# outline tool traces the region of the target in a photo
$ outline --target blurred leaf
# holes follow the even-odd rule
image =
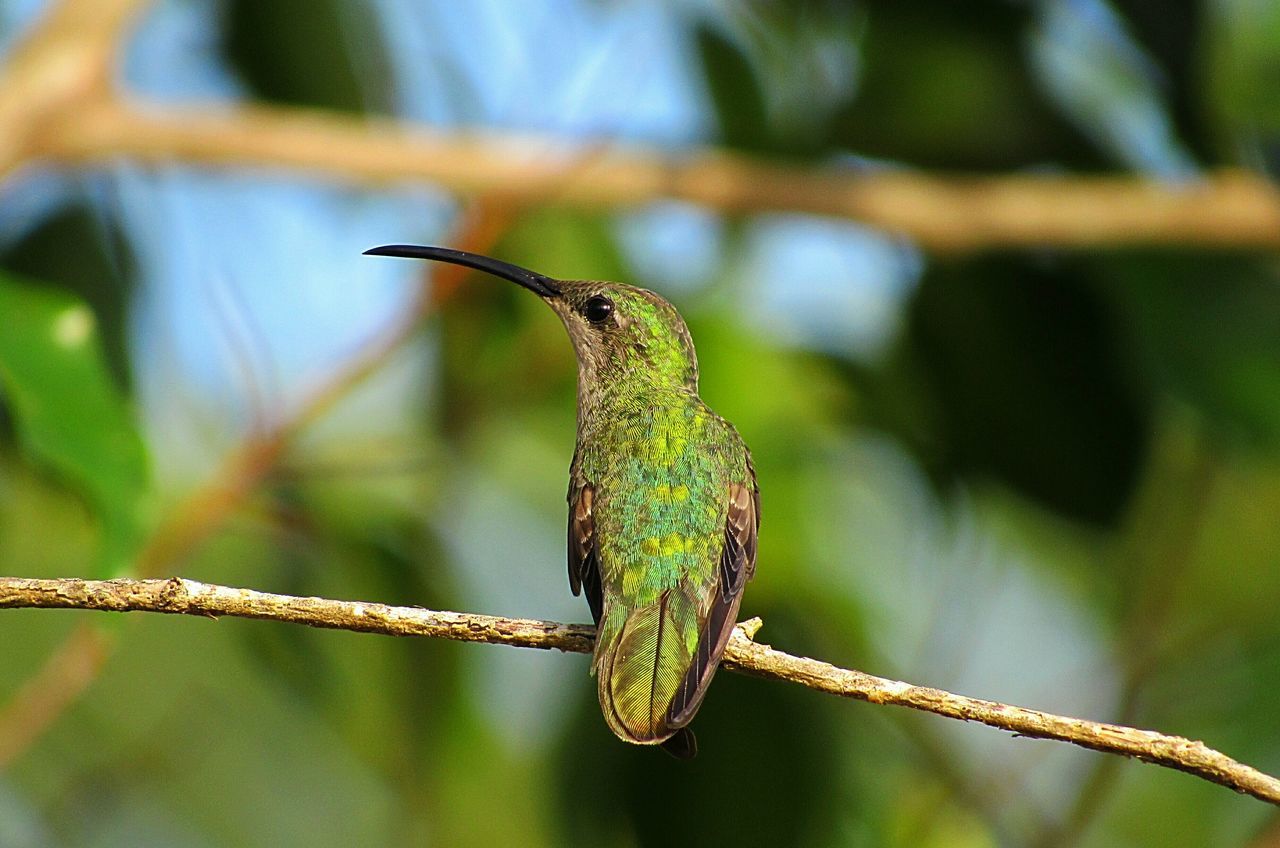
[[[1242,634],[1274,631],[1275,611],[1280,605],[1280,523],[1275,519],[1280,505],[1280,462],[1242,462],[1245,457],[1233,456],[1214,480],[1209,503],[1200,521],[1204,528],[1189,556],[1189,573],[1180,588],[1175,619],[1187,627],[1213,630],[1227,622]]]
[[[31,458],[54,469],[87,495],[102,523],[101,561],[93,573],[98,576],[124,574],[144,534],[143,503],[147,487],[146,454],[131,411],[105,369],[93,314],[85,304],[69,295],[0,275],[0,315],[4,315],[4,332],[0,334],[0,380],[16,420],[21,443]]]
[[[336,0],[231,0],[227,13],[227,55],[254,91],[263,99],[297,105],[353,111],[386,111],[389,101],[389,69],[366,5]]]
[[[753,151],[792,155],[810,155],[825,152],[831,145],[831,118],[850,103],[856,87],[859,44],[864,16],[857,5],[833,0],[788,0],[779,2],[726,5],[718,26],[699,24],[695,30],[698,54],[717,115],[722,139],[727,145]]]
[[[698,26],[695,31],[699,56],[716,111],[722,144],[746,150],[762,151],[770,148],[769,128],[760,81],[746,56],[734,42],[707,26]]]
[[[875,4],[868,15],[857,98],[838,116],[836,141],[860,154],[907,161],[920,166],[988,170],[1051,162],[1096,168],[1102,162],[1087,141],[1059,115],[1029,77],[1020,44],[1030,13],[1023,4],[983,3],[981,14],[975,14],[971,5],[938,0],[924,2]]]
[[[1029,53],[1040,86],[1078,127],[1094,139],[1099,146],[1125,165],[1167,177],[1185,177],[1193,174],[1196,167],[1173,130],[1158,69],[1130,35],[1124,22],[1104,0],[1050,0],[1039,4],[1040,14],[1029,40]]]
[[[127,389],[131,383],[127,347],[128,309],[132,291],[131,280],[134,269],[130,247],[114,224],[87,206],[77,205],[62,210],[46,219],[15,243],[6,247],[0,258],[0,266],[22,276],[54,285],[83,299],[94,315],[107,366],[117,383]]]
[[[628,276],[622,254],[616,242],[615,229],[610,218],[597,214],[552,207],[529,211],[521,216],[518,222],[502,240],[502,254],[543,273],[562,279],[590,279],[625,280]]]
[[[1193,156],[1202,161],[1209,159],[1213,140],[1209,135],[1211,117],[1204,108],[1202,96],[1204,69],[1203,52],[1208,21],[1213,3],[1185,2],[1178,4],[1176,14],[1170,14],[1171,4],[1142,0],[1111,0],[1110,4],[1128,24],[1128,35],[1154,60],[1164,81],[1162,88],[1168,100],[1170,118],[1177,136],[1191,151]]]
[[[1094,522],[1113,523],[1135,483],[1146,436],[1146,399],[1126,382],[1119,326],[1104,304],[1078,277],[1078,269],[1050,261],[1031,265],[1011,257],[991,257],[968,263],[935,266],[926,275],[911,312],[910,332],[921,380],[925,381],[931,408],[931,471],[946,478],[953,474],[995,477],[1067,515]]]
[[[1280,5],[1271,0],[1217,0],[1208,4],[1207,51],[1204,81],[1209,109],[1219,118],[1221,139],[1229,145],[1228,156],[1251,167],[1268,168],[1273,174],[1280,173]]]
[[[1150,252],[1113,257],[1099,266],[1108,277],[1107,291],[1122,306],[1144,367],[1158,388],[1198,409],[1214,432],[1235,442],[1270,450],[1280,449],[1280,309],[1280,284],[1271,259],[1229,254],[1164,254]]]

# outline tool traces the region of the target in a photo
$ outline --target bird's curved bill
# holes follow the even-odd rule
[[[510,281],[528,289],[543,297],[557,297],[561,293],[554,279],[491,257],[442,247],[407,245],[384,245],[364,251],[365,255],[398,257],[439,261],[476,269]]]

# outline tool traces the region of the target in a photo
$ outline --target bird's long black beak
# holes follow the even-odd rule
[[[543,297],[558,297],[561,293],[554,279],[490,257],[447,248],[409,245],[385,245],[366,250],[364,255],[387,256],[431,260],[469,267],[508,280],[528,289]]]

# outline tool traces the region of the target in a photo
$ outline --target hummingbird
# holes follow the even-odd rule
[[[464,266],[508,280],[536,294],[564,322],[578,362],[576,444],[568,475],[568,579],[574,596],[584,593],[597,629],[592,666],[603,716],[613,733],[628,743],[660,746],[685,760],[696,755],[697,741],[688,725],[700,706],[732,632],[746,583],[754,576],[761,500],[750,452],[734,427],[699,399],[696,351],[684,320],[668,301],[648,290],[616,282],[559,280],[486,256],[439,247],[386,244],[365,254],[433,260]]]

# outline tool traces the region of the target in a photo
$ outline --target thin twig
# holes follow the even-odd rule
[[[0,608],[72,608],[122,612],[139,611],[206,616],[222,615],[283,621],[317,627],[400,636],[420,636],[584,653],[592,650],[593,630],[590,626],[309,597],[286,596],[181,579],[89,581],[76,578],[48,579],[0,577]],[[725,667],[755,676],[795,683],[817,691],[877,704],[902,706],[965,721],[975,721],[1022,736],[1062,741],[1097,751],[1128,756],[1191,774],[1280,806],[1280,781],[1196,741],[1151,731],[1061,716],[882,678],[813,659],[793,656],[752,640],[760,620],[755,619],[735,629],[724,656]]]

